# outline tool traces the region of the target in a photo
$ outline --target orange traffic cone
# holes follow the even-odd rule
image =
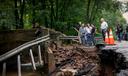
[[[108,44],[109,44],[109,39],[107,31],[105,34],[105,43]]]
[[[114,38],[112,33],[112,29],[110,29],[109,34],[109,44],[112,45],[114,44]]]

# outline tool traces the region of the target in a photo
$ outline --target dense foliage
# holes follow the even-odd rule
[[[100,22],[99,21],[101,17],[105,18],[111,27],[115,27],[114,26],[117,21],[123,24],[125,23],[125,20],[123,18],[119,9],[120,9],[120,2],[119,2],[115,0],[0,0],[0,29],[28,29],[34,27],[36,22],[43,26],[55,29],[59,31],[63,32],[67,34],[75,34],[75,30],[72,27],[76,25],[77,25],[77,23],[81,21],[81,22],[86,23],[90,23],[94,24],[98,29],[100,24]]]

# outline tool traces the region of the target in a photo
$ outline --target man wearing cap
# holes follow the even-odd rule
[[[107,32],[108,26],[107,22],[103,19],[105,18],[101,18],[101,28],[100,26],[102,34],[104,41],[105,39],[105,33]]]

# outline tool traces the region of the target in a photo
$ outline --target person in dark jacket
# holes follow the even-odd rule
[[[36,37],[39,37],[41,35],[42,31],[42,28],[41,27],[37,22],[35,27],[36,29],[35,33]]]
[[[121,41],[123,38],[123,26],[119,24],[117,24],[116,28],[116,32],[118,39],[118,41]]]
[[[91,25],[92,29],[91,30],[92,40],[94,46],[95,44],[95,42],[94,37],[96,29],[94,25],[92,23]]]
[[[128,26],[126,26],[126,40],[128,40]]]

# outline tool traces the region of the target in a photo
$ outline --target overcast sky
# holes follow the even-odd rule
[[[117,0],[123,2],[128,2],[128,0]]]

